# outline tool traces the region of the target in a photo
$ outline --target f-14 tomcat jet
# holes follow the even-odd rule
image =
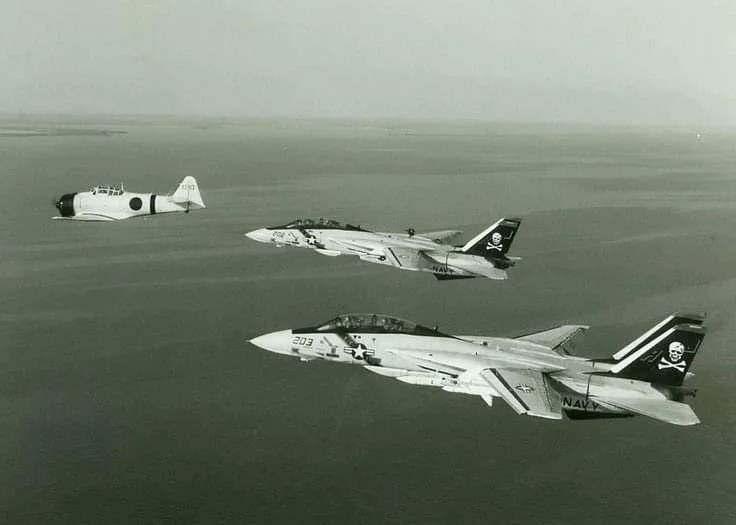
[[[285,225],[264,228],[245,233],[247,237],[262,242],[315,249],[317,253],[329,256],[354,255],[365,261],[392,266],[406,270],[431,272],[440,280],[480,277],[495,279],[507,279],[507,269],[520,259],[506,256],[521,222],[519,218],[502,218],[478,234],[464,245],[455,246],[448,243],[463,232],[455,230],[450,230],[416,234],[412,228],[405,233],[388,233],[374,232],[348,224],[344,225],[334,220],[322,219],[317,220],[299,219]]]
[[[103,186],[97,186],[86,192],[64,194],[54,204],[61,215],[52,218],[61,220],[98,221],[110,221],[139,216],[176,212],[183,212],[187,213],[191,210],[205,208],[196,180],[193,176],[187,176],[179,184],[176,190],[171,195],[160,195],[148,193],[133,193],[125,191],[123,187]]]
[[[567,325],[514,338],[451,335],[398,318],[377,314],[350,314],[339,316],[321,325],[266,334],[252,339],[251,343],[268,351],[298,357],[305,361],[317,359],[359,365],[372,372],[411,384],[437,387],[449,392],[478,395],[491,407],[494,397],[501,397],[516,413],[551,419],[561,419],[564,412],[570,419],[615,418],[642,415],[676,425],[692,425],[700,422],[690,406],[681,401],[687,395],[694,395],[695,391],[682,386],[706,332],[701,315],[671,315],[607,359],[590,359],[571,355],[574,339],[589,327],[582,325]]]

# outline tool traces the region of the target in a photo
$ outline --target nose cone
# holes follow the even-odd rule
[[[249,341],[251,344],[268,351],[288,355],[298,355],[292,351],[292,330],[283,330],[262,335],[254,338]]]
[[[245,236],[253,240],[261,242],[271,242],[271,232],[264,228],[245,233]]]
[[[62,195],[59,199],[55,201],[54,205],[57,209],[62,217],[71,217],[75,215],[74,205],[74,198],[76,193]]]

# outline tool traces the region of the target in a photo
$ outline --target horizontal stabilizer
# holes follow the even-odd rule
[[[690,406],[683,403],[667,400],[655,400],[643,398],[622,398],[606,399],[596,398],[596,401],[604,405],[608,405],[646,416],[661,421],[672,424],[684,426],[699,424],[700,420]]]

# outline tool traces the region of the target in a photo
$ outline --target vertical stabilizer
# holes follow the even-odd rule
[[[465,253],[503,260],[506,259],[506,254],[510,248],[516,233],[521,223],[521,218],[502,218],[474,237],[463,246],[460,251]]]
[[[706,328],[696,324],[679,324],[662,333],[637,350],[631,353],[611,368],[611,372],[621,377],[645,381],[662,386],[681,386],[686,374],[692,363],[706,333]]]
[[[178,204],[187,205],[187,209],[197,209],[206,207],[201,196],[196,179],[192,176],[186,176],[179,184],[177,189],[170,197],[172,201]]]
[[[649,330],[632,341],[622,348],[612,356],[613,360],[619,361],[647,344],[671,328],[680,324],[685,324],[702,325],[705,319],[705,314],[701,314],[673,313],[654,326]]]

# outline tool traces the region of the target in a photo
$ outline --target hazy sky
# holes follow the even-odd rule
[[[692,0],[620,1],[364,0],[5,0],[0,8],[0,112],[135,113],[258,116],[465,118],[496,120],[716,125],[736,125],[736,1]]]

